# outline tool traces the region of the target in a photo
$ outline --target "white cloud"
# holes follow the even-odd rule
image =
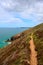
[[[16,18],[15,15],[13,17],[12,14],[10,14],[4,10],[2,10],[4,9],[0,7],[0,23],[9,23],[7,22],[11,23],[9,22],[15,23],[13,22],[18,23],[22,23],[23,22],[20,18]]]
[[[17,12],[21,15],[19,16],[23,18],[26,19],[24,18],[29,19],[35,19],[35,20],[43,22],[43,18],[42,20],[43,16],[43,0],[0,0],[0,4],[5,10],[15,12]],[[17,21],[19,19],[15,19],[14,17],[14,21]]]
[[[19,18],[12,18],[7,22],[11,22],[14,23],[12,22],[18,23],[22,23],[23,21]]]
[[[43,22],[43,2],[38,2],[33,5],[35,6],[29,6],[31,7],[26,10],[22,12],[20,12],[20,16],[25,19],[30,19],[35,20],[39,22]]]
[[[20,12],[20,16],[23,18],[27,19],[30,18],[31,14],[33,14],[33,10],[34,12],[33,8],[30,8],[22,12]]]

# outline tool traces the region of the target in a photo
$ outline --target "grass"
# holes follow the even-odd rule
[[[30,36],[33,32],[33,37],[36,48],[36,50],[38,54],[37,56],[38,60],[38,65],[43,65],[43,23],[39,25],[29,29],[29,30],[24,31],[22,36],[19,38],[13,41],[12,40],[12,44],[7,46],[7,47],[4,48],[0,50],[0,65],[3,65],[3,61],[5,61],[7,57],[8,58],[11,54],[11,56],[8,61],[10,62],[8,65],[25,65],[25,63],[24,62],[20,62],[26,60],[30,61],[30,47],[29,49],[30,43],[29,45],[30,37]],[[15,57],[17,53],[19,56],[16,57],[16,60],[14,56],[13,61],[11,57],[14,55]],[[17,51],[18,51],[15,55],[13,54]],[[22,33],[21,32],[21,34],[22,34]],[[14,61],[14,59],[15,59],[15,60]],[[10,61],[10,60],[11,60],[12,61]]]
[[[33,38],[34,38],[34,42],[36,46],[36,51],[38,52],[37,58],[38,57],[38,65],[43,65],[43,31],[41,31],[39,30],[38,32],[37,31],[34,34]],[[39,33],[40,33],[40,34]],[[38,34],[39,34],[39,35]]]

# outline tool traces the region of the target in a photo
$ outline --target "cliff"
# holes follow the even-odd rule
[[[0,49],[0,65],[30,65],[30,54],[31,50],[30,52],[30,46],[29,41],[31,40],[30,36],[33,32],[33,37],[36,48],[35,49],[37,52],[38,65],[43,65],[43,23],[41,24],[36,26],[25,31],[21,33],[11,37],[10,40],[9,39],[6,41],[12,41],[10,42],[12,43],[4,48]]]

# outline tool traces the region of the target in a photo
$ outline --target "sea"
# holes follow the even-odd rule
[[[0,48],[2,48],[8,45],[9,44],[11,43],[9,42],[5,42],[5,40],[6,40],[13,36],[14,35],[15,35],[28,29],[28,27],[22,27],[18,28],[0,28]]]

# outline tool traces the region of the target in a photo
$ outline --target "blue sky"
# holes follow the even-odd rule
[[[41,23],[43,23],[43,0],[0,0],[0,27],[31,27]]]

